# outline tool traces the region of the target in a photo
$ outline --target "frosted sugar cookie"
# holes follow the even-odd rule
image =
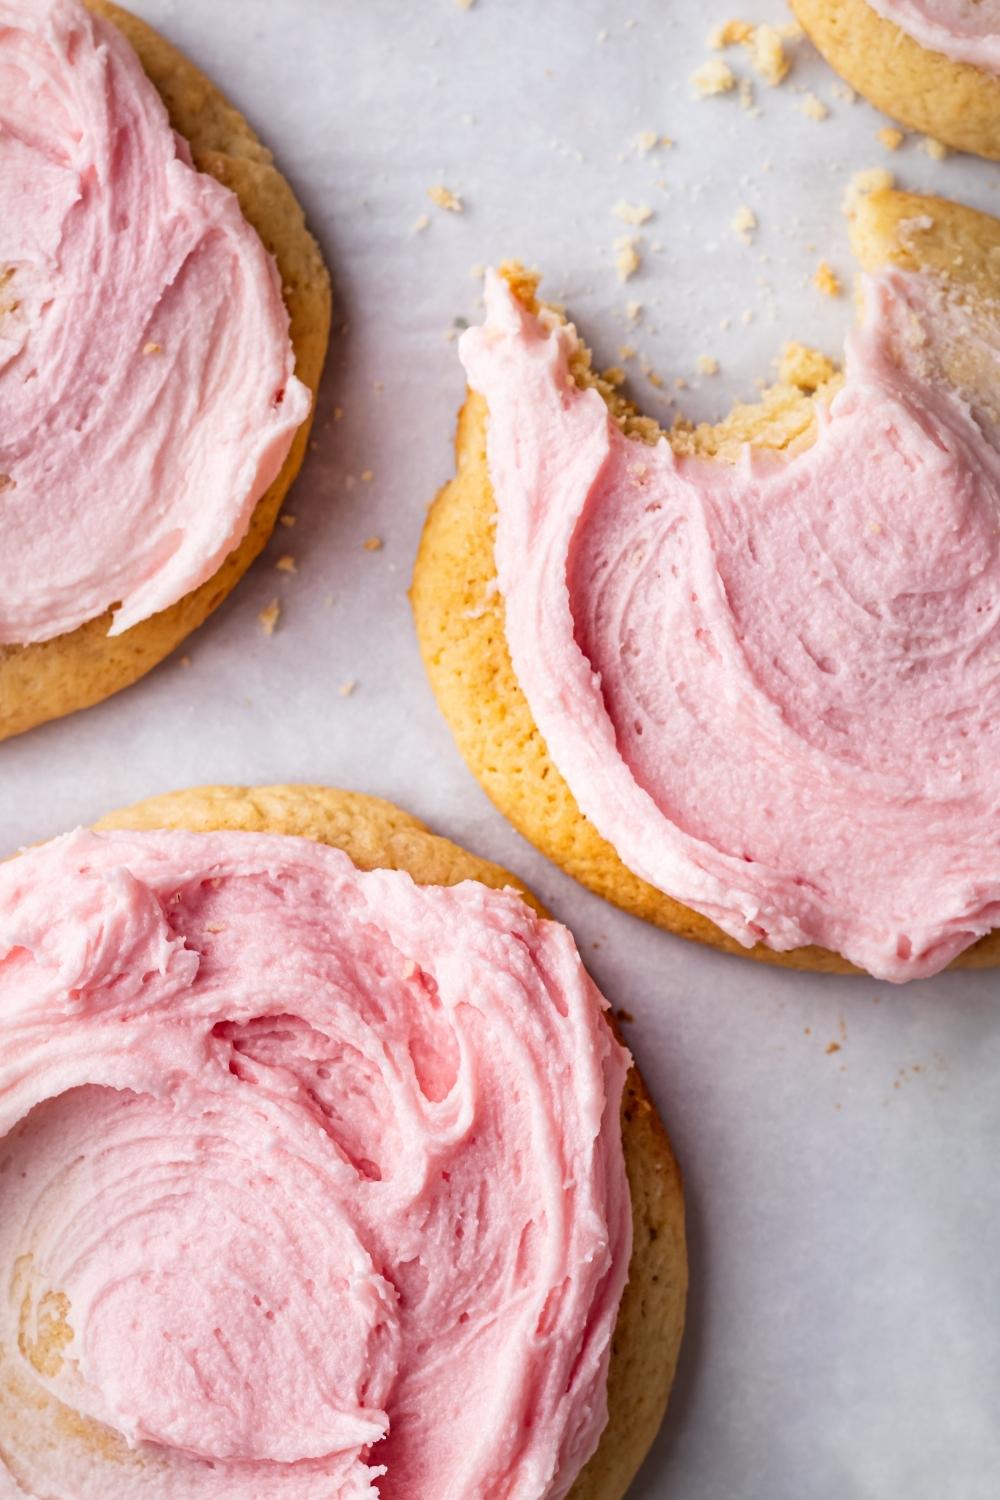
[[[263,546],[302,458],[330,325],[328,276],[293,193],[248,125],[204,76],[146,25],[113,5],[65,0],[2,0],[0,10],[0,416],[0,739],[97,701],[146,673],[220,603]]]
[[[490,1496],[619,1500],[656,1431],[677,1357],[686,1278],[680,1181],[663,1128],[565,928],[544,918],[506,873],[435,837],[391,805],[325,788],[208,788],[154,799],[0,865],[0,1489],[51,1500],[258,1495],[421,1500]]]
[[[720,425],[663,434],[595,379],[575,329],[535,301],[533,280],[519,273],[489,278],[486,321],[460,344],[472,388],[458,423],[457,474],[430,510],[411,592],[421,647],[435,694],[474,773],[501,810],[542,850],[595,891],[674,932],[764,960],[836,970],[853,963],[892,981],[930,974],[950,963],[995,964],[999,947],[1000,849],[996,820],[1000,707],[1000,425],[998,393],[1000,222],[949,202],[882,191],[859,200],[851,229],[862,271],[863,317],[848,339],[843,375],[815,358],[753,407],[739,407]]]

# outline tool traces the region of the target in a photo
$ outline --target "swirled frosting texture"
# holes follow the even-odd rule
[[[243,834],[78,834],[25,854],[0,872],[0,1493],[72,1500],[276,1496],[316,1500],[531,1500],[565,1495],[605,1424],[608,1351],[629,1258],[631,1219],[617,1114],[628,1056],[612,1037],[568,932],[534,915],[515,895],[474,884],[419,888],[401,872],[359,873],[344,855],[304,840]]]
[[[845,382],[808,449],[791,456],[745,452],[739,464],[675,455],[664,439],[655,448],[624,437],[596,391],[578,389],[567,370],[573,328],[523,310],[497,275],[488,280],[486,326],[464,334],[461,349],[471,384],[488,399],[488,461],[498,512],[495,552],[511,659],[536,723],[579,806],[634,873],[708,917],[745,945],[761,940],[780,950],[815,942],[837,951],[879,976],[896,981],[932,973],[1000,920],[1000,530],[1000,461],[992,419],[934,378],[938,362],[959,346],[966,366],[996,372],[1000,340],[923,275],[893,271],[866,280],[866,320],[848,339]]]
[[[882,17],[892,22],[922,46],[945,55],[955,61],[971,64],[989,72],[1000,74],[1000,0],[868,0],[869,5]]]
[[[210,576],[245,533],[255,502],[277,474],[309,406],[309,391],[296,379],[287,317],[275,268],[232,193],[192,167],[187,145],[172,132],[162,101],[119,32],[72,0],[0,0],[0,529],[0,642],[26,643],[59,636],[114,606],[113,635],[175,602]]]

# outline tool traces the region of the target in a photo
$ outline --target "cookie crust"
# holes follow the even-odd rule
[[[503,600],[496,590],[493,545],[494,500],[486,454],[488,410],[484,398],[470,391],[459,415],[456,439],[456,475],[431,504],[416,561],[411,596],[421,653],[435,695],[466,762],[495,805],[524,836],[580,882],[618,906],[677,935],[762,962],[796,969],[840,973],[859,972],[839,955],[813,945],[779,953],[760,943],[747,950],[709,921],[634,875],[583,814],[551,758],[515,675],[506,643]],[[995,299],[1000,291],[1000,221],[949,201],[884,190],[859,199],[851,225],[852,247],[863,270],[889,265],[935,271],[966,299]],[[837,387],[834,375],[811,388],[779,383],[757,406],[738,407],[714,428],[683,429],[665,434],[677,450],[733,458],[742,443],[782,450],[807,441],[816,406]],[[954,967],[985,968],[1000,964],[999,928],[959,955]],[[648,438],[649,420],[619,409],[607,397],[618,420]],[[950,374],[960,386],[976,375],[961,369],[962,352],[957,349]],[[517,295],[530,306],[534,282],[510,281]],[[577,379],[595,382],[587,369],[573,369]],[[924,227],[912,235],[907,227],[916,221]]]
[[[313,411],[329,335],[331,304],[329,275],[292,190],[247,122],[200,71],[147,24],[107,0],[86,0],[89,10],[115,25],[135,50],[146,73],[164,100],[174,129],[189,141],[196,165],[236,193],[244,216],[277,262],[290,323],[296,373],[313,394]],[[284,498],[301,465],[309,437],[312,412],[296,433],[279,475],[256,504],[246,534],[211,578],[168,608],[115,637],[109,637],[110,610],[73,631],[43,642],[0,646],[0,740],[91,705],[130,685],[162,660],[223,601],[268,541]]]
[[[683,1327],[687,1274],[681,1177],[664,1128],[636,1066],[627,1076],[622,1105],[623,1142],[632,1201],[634,1242],[629,1274],[614,1333],[609,1379],[609,1421],[598,1448],[570,1491],[570,1500],[621,1500],[660,1426],[677,1360]],[[517,878],[438,836],[393,804],[359,794],[323,787],[289,785],[257,788],[203,787],[156,797],[101,818],[96,829],[140,829],[182,828],[198,831],[226,829],[299,835],[342,849],[362,870],[379,867],[406,870],[417,883],[451,885],[471,878],[493,888],[514,887],[537,911],[545,911]]]
[[[925,48],[893,23],[876,13],[864,0],[790,0],[793,12],[817,49],[840,76],[878,108],[910,128],[923,132],[951,147],[992,159],[1000,159],[1000,77]]]

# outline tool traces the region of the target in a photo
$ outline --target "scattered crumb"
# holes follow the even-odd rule
[[[275,566],[278,572],[293,574],[296,573],[297,569],[295,558],[290,554],[285,554],[278,558]]]
[[[818,96],[811,92],[807,92],[798,107],[801,113],[813,120],[818,121],[825,120],[829,114],[829,109]]]
[[[747,79],[741,79],[739,83],[739,102],[741,108],[755,116],[759,115],[759,111],[755,106],[755,97],[753,83]]]
[[[258,620],[265,635],[272,636],[281,614],[281,607],[278,599],[273,599],[271,603],[259,612]]]
[[[745,244],[750,244],[758,226],[757,218],[751,208],[744,203],[737,211],[731,222],[731,226],[739,239]]]
[[[381,550],[383,546],[383,542],[382,538],[376,535],[368,538],[363,542],[363,549],[372,552]]]
[[[945,159],[950,153],[949,148],[941,142],[929,136],[923,136],[921,143],[922,148],[928,156],[935,160],[939,161]]]
[[[745,309],[741,314],[741,323],[745,326],[749,326],[754,321],[754,313],[752,309]]]
[[[856,103],[858,96],[855,90],[849,85],[841,81],[833,83],[832,91],[837,98],[849,104]]]
[[[760,25],[753,29],[751,37],[746,42],[754,70],[769,86],[778,86],[787,75],[791,66],[791,62],[786,53],[778,29],[767,25]]]
[[[620,199],[614,206],[611,211],[614,216],[631,225],[640,226],[646,223],[652,217],[653,211],[647,204],[633,204]]]
[[[714,27],[708,37],[708,46],[713,50],[723,50],[736,44],[749,42],[752,37],[754,28],[750,23],[741,20],[731,19]]]
[[[623,283],[630,279],[640,267],[641,259],[638,249],[639,240],[638,236],[623,236],[616,239],[614,243],[616,254],[615,263],[619,279]]]
[[[735,88],[737,80],[731,68],[721,58],[711,58],[691,76],[691,82],[697,97],[706,98],[726,93]]]
[[[162,352],[162,345],[156,342],[147,342],[144,346],[142,351],[144,355],[148,356]]]
[[[775,28],[780,36],[784,39],[794,41],[801,40],[805,34],[803,27],[794,19],[781,23]]]
[[[297,518],[294,514],[282,513],[279,517],[279,521],[281,525],[287,528],[294,528]]]
[[[357,686],[357,679],[349,679],[342,684],[338,690],[340,696],[347,697],[353,694]]]
[[[877,131],[877,139],[887,150],[896,151],[901,147],[905,138],[904,132],[898,128],[886,126]]]
[[[628,344],[621,344],[618,349],[618,354],[620,359],[627,361],[634,358],[637,352],[635,346]]]
[[[411,229],[411,233],[418,234],[426,230],[430,224],[430,218],[426,213],[422,213],[414,222]]]
[[[698,370],[702,375],[709,376],[713,376],[717,374],[719,370],[719,365],[718,360],[711,356],[706,354],[701,354],[696,361]]]
[[[428,196],[435,205],[446,211],[454,213],[462,213],[464,207],[461,197],[453,192],[442,184],[437,184],[428,189]]]
[[[849,181],[843,204],[844,211],[850,216],[854,213],[861,199],[867,194],[892,188],[895,180],[893,174],[885,168],[871,168],[854,173]]]
[[[481,280],[485,277],[486,269],[483,263],[473,263],[470,267],[469,273],[471,278],[475,280]]]
[[[344,414],[342,406],[335,406],[333,413],[333,420],[338,421],[342,420]]]
[[[829,1055],[839,1052],[841,1049],[841,1045],[836,1042],[832,1041],[827,1044],[825,1051],[828,1056]]]
[[[183,668],[189,668],[192,664],[192,660],[190,656],[185,654],[179,658],[179,665]]]
[[[472,9],[475,3],[475,0],[455,0],[456,7],[466,12]]]
[[[361,477],[362,481],[366,483],[371,483],[374,478],[373,470],[367,469],[362,472]]]
[[[642,130],[634,138],[634,145],[639,154],[646,155],[655,149],[660,143],[658,132],[651,130]]]
[[[606,383],[614,388],[622,386],[626,380],[626,373],[621,367],[613,366],[601,371],[601,377]]]
[[[642,303],[637,300],[629,300],[625,306],[625,311],[627,319],[632,323],[636,322],[639,318],[642,312]]]
[[[821,260],[813,276],[813,283],[822,294],[829,297],[836,297],[840,295],[842,290],[841,282],[827,261]]]

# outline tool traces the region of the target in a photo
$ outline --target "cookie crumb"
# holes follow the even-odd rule
[[[286,528],[294,528],[297,518],[294,514],[283,513],[279,517],[279,523]]]
[[[183,668],[189,668],[192,664],[192,658],[186,654],[179,658],[179,665]]]
[[[352,695],[356,689],[358,684],[356,679],[349,679],[339,686],[338,692],[341,697],[348,697]]]
[[[834,1041],[827,1044],[825,1051],[828,1056],[829,1055],[839,1052],[841,1048],[840,1044]]]
[[[751,36],[746,43],[754,71],[771,87],[779,85],[787,75],[791,67],[791,61],[785,51],[779,30],[774,27],[764,24],[753,28]]]
[[[933,137],[923,136],[920,146],[931,159],[941,161],[951,154],[948,146]]]
[[[635,323],[639,318],[642,312],[642,303],[637,300],[631,300],[626,303],[625,308],[626,317],[630,323]]]
[[[853,104],[857,102],[858,96],[856,91],[849,85],[839,80],[832,85],[832,91],[836,98],[849,104]]]
[[[634,147],[641,155],[646,155],[653,151],[660,143],[658,133],[654,130],[644,130],[637,133],[634,139]]]
[[[361,480],[366,483],[371,483],[374,478],[373,470],[367,469],[361,472]]]
[[[475,3],[475,0],[455,0],[456,7],[465,12],[467,12],[472,9]]]
[[[638,248],[639,236],[621,236],[615,240],[614,245],[616,253],[615,263],[619,280],[623,283],[629,280],[641,266],[641,258]]]
[[[738,209],[731,222],[731,227],[739,239],[746,245],[751,244],[758,225],[756,216],[751,208],[744,203]]]
[[[623,344],[618,347],[618,352],[619,358],[626,362],[636,357],[637,350],[633,345],[627,344]]]
[[[273,599],[271,603],[259,612],[258,620],[265,635],[269,637],[273,635],[281,613],[281,607],[278,599]]]
[[[653,214],[653,210],[646,204],[633,204],[620,199],[614,206],[611,211],[614,216],[631,225],[640,226],[649,221]]]
[[[829,109],[817,95],[810,91],[805,94],[799,106],[800,112],[810,119],[817,121],[824,121],[829,116]]]
[[[422,213],[414,222],[411,228],[411,233],[418,234],[426,230],[430,224],[430,218],[426,213]]]
[[[843,204],[844,211],[850,216],[856,211],[861,199],[870,193],[890,189],[894,186],[894,175],[886,168],[872,168],[853,173],[849,181]]]
[[[836,297],[840,295],[842,290],[841,282],[827,261],[821,260],[813,276],[813,283],[824,296],[831,297]]]
[[[719,370],[719,363],[717,359],[712,356],[705,354],[701,354],[696,361],[699,373],[706,376],[713,376],[717,374]]]
[[[886,126],[877,131],[877,139],[887,150],[896,151],[901,147],[905,138],[904,132],[898,128]]]
[[[336,423],[343,419],[344,412],[342,407],[336,406],[333,412],[333,419]]]
[[[296,562],[294,556],[290,554],[284,554],[275,562],[276,570],[283,573],[294,574],[297,570]]]
[[[708,46],[713,50],[723,50],[736,44],[748,42],[752,37],[754,28],[750,23],[736,19],[731,19],[714,26],[708,37]]]
[[[428,190],[428,196],[434,204],[445,211],[458,214],[464,212],[464,207],[461,197],[442,184],[435,184]]]
[[[383,541],[380,536],[374,535],[366,539],[363,543],[364,550],[371,552],[375,552],[381,550],[383,546]]]
[[[156,342],[149,342],[144,345],[142,352],[144,356],[148,356],[162,352],[162,345]]]
[[[711,58],[691,76],[691,83],[698,98],[708,98],[726,93],[734,89],[737,81],[736,76],[727,63],[720,58]]]

